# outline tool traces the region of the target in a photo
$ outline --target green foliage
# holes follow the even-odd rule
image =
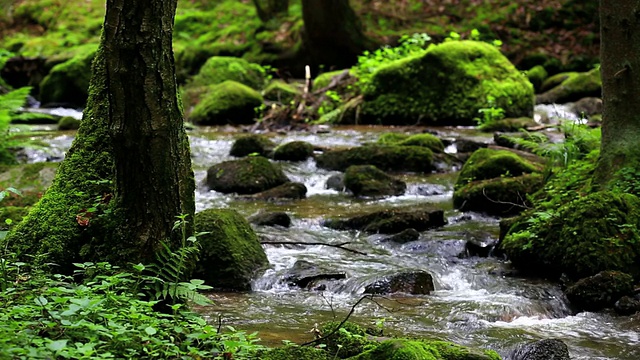
[[[8,148],[17,144],[17,141],[12,141],[9,132],[9,126],[12,118],[16,113],[25,103],[27,97],[31,91],[31,87],[24,87],[19,89],[11,91],[5,94],[0,95],[0,164],[14,164],[16,161],[13,155],[8,150]]]
[[[338,327],[339,322],[330,322],[323,325],[320,330],[323,337],[333,332],[333,333],[321,342],[326,346],[325,350],[331,354],[334,354],[334,358],[338,358],[345,359],[361,353],[372,347],[376,343],[368,339],[365,330],[357,324],[350,322],[344,323],[335,333],[334,330]]]
[[[491,95],[487,95],[487,108],[481,108],[477,111],[482,117],[473,119],[476,121],[477,125],[482,126],[488,125],[496,121],[504,118],[505,113],[504,109],[500,107],[496,107],[496,101],[495,97]]]

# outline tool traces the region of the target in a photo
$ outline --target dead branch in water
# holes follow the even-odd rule
[[[276,241],[260,241],[261,244],[276,245],[292,245],[315,246],[326,246],[338,248],[343,250],[361,255],[368,255],[368,254],[352,249],[344,247],[344,245],[352,244],[350,242],[346,242],[337,244],[331,244],[315,242],[312,243],[308,242],[298,242]]]

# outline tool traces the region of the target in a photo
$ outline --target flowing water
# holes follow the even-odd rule
[[[409,186],[406,195],[378,200],[357,200],[346,194],[324,188],[325,180],[336,172],[316,168],[313,160],[300,163],[280,163],[291,180],[304,183],[308,188],[307,199],[282,202],[245,200],[207,190],[203,185],[207,167],[230,158],[228,154],[237,133],[228,133],[202,128],[191,134],[193,163],[199,187],[196,194],[197,210],[215,207],[231,207],[248,216],[262,210],[286,211],[293,219],[291,228],[256,227],[257,234],[270,240],[337,244],[348,242],[348,247],[367,254],[361,255],[326,246],[284,246],[264,245],[272,268],[253,283],[253,291],[248,293],[213,293],[214,306],[198,309],[214,321],[220,316],[224,324],[251,331],[257,330],[266,344],[275,345],[286,339],[296,342],[311,341],[314,324],[332,320],[342,320],[361,297],[365,286],[381,276],[404,271],[427,271],[433,275],[436,289],[430,296],[394,295],[378,298],[377,303],[361,302],[350,319],[365,325],[382,325],[386,334],[416,336],[450,340],[461,344],[493,349],[505,355],[511,347],[533,340],[559,337],[568,344],[573,359],[605,359],[640,360],[640,320],[606,313],[572,313],[558,285],[546,281],[508,277],[508,264],[497,258],[459,258],[468,239],[495,239],[498,235],[498,219],[475,214],[462,214],[452,208],[451,199],[455,174],[400,175]],[[321,219],[330,216],[340,216],[399,206],[433,207],[443,209],[449,222],[444,228],[422,232],[418,241],[403,244],[385,243],[379,235],[369,235],[353,231],[336,231],[321,226]],[[353,146],[376,139],[383,128],[351,128],[334,130],[325,134],[293,133],[272,136],[277,144],[300,139],[322,147]],[[288,285],[283,277],[298,259],[348,275],[344,280],[324,281],[322,291],[299,289]],[[473,136],[480,141],[490,141],[489,135],[472,135],[467,128],[443,132],[444,137]],[[53,136],[53,143],[68,146],[68,135]]]

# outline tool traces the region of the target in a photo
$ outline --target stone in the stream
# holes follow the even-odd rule
[[[254,154],[260,155],[266,157],[270,157],[275,147],[275,143],[265,136],[257,134],[252,134],[237,138],[232,145],[230,152],[230,155],[236,157],[242,157]]]
[[[524,174],[538,172],[541,170],[541,166],[525,159],[513,152],[506,150],[500,150],[484,148],[475,151],[469,159],[464,164],[456,181],[454,188],[458,189],[471,182],[502,177],[516,177]]]
[[[488,233],[476,232],[466,232],[464,237],[466,238],[465,250],[461,257],[488,257],[499,240]]]
[[[359,230],[371,233],[394,234],[413,227],[416,231],[422,231],[443,226],[446,222],[443,210],[439,210],[414,208],[398,208],[378,211],[345,219],[336,218],[326,219],[323,223],[324,226],[339,230]]]
[[[404,195],[406,188],[406,183],[391,176],[380,170],[376,167],[372,165],[357,165],[348,167],[345,172],[344,181],[346,189],[350,191],[356,196],[395,196]]]
[[[622,296],[633,294],[633,276],[617,271],[604,271],[594,275],[580,280],[567,288],[566,294],[571,304],[580,310],[593,311],[598,311],[608,307],[612,307]]]
[[[267,257],[255,233],[248,222],[236,210],[226,209],[208,209],[195,214],[195,231],[205,233],[197,237],[201,247],[199,258],[193,276],[203,280],[207,284],[219,289],[244,291],[251,289],[251,282],[259,272],[265,269],[269,264]]]
[[[335,174],[330,176],[327,180],[325,184],[325,188],[334,190],[339,191],[345,191],[344,176],[343,172],[339,174]]]
[[[640,311],[640,299],[634,297],[628,296],[624,296],[618,300],[614,305],[614,310],[620,315],[632,315]]]
[[[309,143],[302,141],[294,141],[278,146],[274,151],[273,157],[275,160],[292,161],[304,161],[310,157],[312,157],[314,152],[314,147]]]
[[[401,292],[416,295],[429,295],[434,289],[433,279],[430,273],[419,271],[414,272],[405,272],[389,276],[379,279],[372,283],[365,286],[364,293],[371,294],[388,294]]]
[[[563,104],[568,102],[577,101],[585,97],[601,96],[601,92],[602,82],[599,67],[588,72],[580,73],[568,73],[562,82],[545,92],[536,96],[536,104]],[[545,81],[542,86],[543,89],[548,87],[550,82],[561,74],[557,74]]]
[[[297,286],[301,288],[311,289],[322,280],[331,280],[346,279],[346,273],[336,271],[325,266],[320,266],[304,260],[297,260],[291,269],[289,269],[284,277],[284,281],[293,286]]]
[[[562,341],[558,339],[544,339],[546,340],[541,340],[522,345],[513,350],[509,357],[512,360],[570,360],[569,350],[566,344]]]
[[[296,199],[302,199],[306,197],[307,188],[304,184],[296,182],[286,182],[286,183],[264,191],[251,195],[249,196],[254,199],[267,200],[273,200]]]
[[[413,228],[409,228],[402,231],[396,234],[390,236],[383,239],[383,241],[393,242],[395,243],[402,244],[418,240],[420,236],[419,232]]]
[[[289,181],[280,167],[276,164],[271,163],[268,159],[260,156],[252,156],[241,159],[222,162],[211,167],[207,171],[207,175],[206,182],[210,189],[224,193],[253,194],[270,189],[283,184]]]
[[[248,220],[250,223],[261,226],[281,226],[286,228],[290,227],[291,223],[291,218],[287,213],[283,212],[260,212],[256,214],[249,217]]]
[[[435,170],[433,152],[428,148],[419,146],[379,145],[367,145],[348,149],[336,150],[327,151],[316,157],[316,162],[318,167],[331,170],[344,171],[350,166],[355,165],[373,165],[384,171],[393,171],[430,172]]]
[[[417,186],[415,192],[416,190],[417,195],[424,196],[430,196],[443,195],[445,194],[447,190],[446,190],[445,186],[436,184],[422,184]]]

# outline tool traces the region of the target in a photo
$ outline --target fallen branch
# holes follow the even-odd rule
[[[261,244],[278,245],[293,245],[316,246],[326,246],[338,248],[343,250],[361,255],[368,255],[368,254],[352,249],[344,247],[344,245],[352,244],[350,242],[346,242],[337,244],[332,244],[313,242],[314,243],[304,242],[298,242],[276,241],[260,241]]]

